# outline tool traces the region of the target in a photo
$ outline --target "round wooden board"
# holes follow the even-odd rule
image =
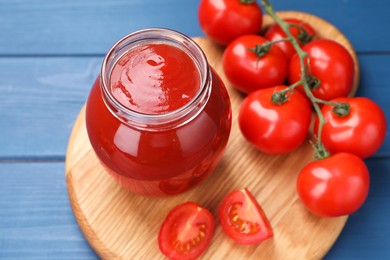
[[[69,142],[66,160],[66,178],[70,200],[76,218],[85,236],[98,255],[104,259],[165,259],[159,250],[157,238],[160,225],[170,209],[176,205],[188,201],[194,201],[211,210],[216,220],[216,229],[210,248],[202,255],[202,259],[320,259],[326,254],[338,236],[347,220],[347,216],[336,218],[319,218],[308,212],[303,206],[297,196],[295,186],[296,177],[300,169],[312,159],[312,149],[307,142],[298,149],[290,154],[278,156],[268,156],[257,151],[245,141],[240,132],[237,122],[237,114],[243,95],[234,90],[225,77],[222,71],[221,56],[224,49],[205,38],[195,38],[205,52],[210,63],[222,77],[228,89],[232,103],[233,115],[232,131],[224,157],[214,173],[203,183],[191,191],[173,197],[163,198],[148,198],[128,192],[119,186],[101,167],[89,143],[85,123],[85,108],[81,111],[74,126]],[[248,188],[261,204],[269,219],[274,230],[274,237],[258,245],[245,246],[236,244],[223,232],[217,217],[217,209],[223,197],[231,190]],[[291,12],[280,12],[281,17],[297,17],[310,22],[321,37],[337,40],[346,46],[357,61],[356,56],[348,40],[335,28],[323,20],[307,14]],[[270,24],[269,17],[265,17],[265,26]],[[355,91],[358,84],[358,68],[355,83]]]

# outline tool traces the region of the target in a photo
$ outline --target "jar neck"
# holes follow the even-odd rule
[[[135,32],[124,37],[115,44],[108,52],[103,61],[100,76],[102,97],[107,107],[114,116],[127,125],[141,129],[155,131],[178,127],[190,121],[200,113],[208,101],[211,91],[211,79],[212,75],[205,55],[199,46],[190,38],[178,32],[172,30],[159,28],[152,28]],[[175,110],[169,112],[158,114],[146,114],[132,110],[120,103],[112,94],[110,83],[111,74],[116,63],[130,50],[136,47],[154,43],[172,45],[184,51],[194,62],[198,70],[200,81],[200,86],[193,86],[199,89],[195,96],[187,103]]]

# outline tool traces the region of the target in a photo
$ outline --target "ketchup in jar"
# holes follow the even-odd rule
[[[93,86],[86,105],[86,122],[88,135],[92,146],[103,167],[118,183],[129,191],[148,196],[165,196],[181,193],[193,187],[205,179],[213,172],[221,158],[229,136],[231,125],[231,108],[229,98],[223,82],[209,65],[203,52],[193,40],[182,34],[168,29],[146,29],[127,35],[113,46],[104,58],[100,74]]]

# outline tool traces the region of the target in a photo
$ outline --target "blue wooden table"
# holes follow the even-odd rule
[[[182,32],[190,36],[203,36],[197,21],[198,0],[82,0],[33,0],[0,0],[0,259],[94,259],[99,258],[89,246],[79,229],[69,203],[65,181],[64,162],[68,139],[73,123],[87,96],[90,88],[99,71],[102,59],[107,50],[121,37],[133,31],[148,27],[168,27]],[[361,82],[358,94],[371,98],[383,108],[389,122],[390,108],[390,82],[390,29],[389,1],[381,0],[368,1],[364,0],[274,0],[276,10],[296,10],[311,13],[321,17],[336,25],[351,41],[357,51],[361,69]],[[366,161],[371,173],[372,184],[369,196],[364,206],[350,217],[338,240],[328,254],[326,259],[390,259],[390,139],[388,133],[386,142],[376,155]]]

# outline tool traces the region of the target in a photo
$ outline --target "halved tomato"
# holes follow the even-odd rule
[[[250,192],[246,189],[233,191],[224,198],[219,208],[219,216],[221,224],[224,230],[232,239],[241,244],[257,244],[273,236],[273,231],[268,219],[259,204]]]
[[[158,238],[159,246],[162,253],[171,259],[195,259],[201,255],[208,247],[211,241],[214,230],[214,220],[212,215],[209,210],[206,209],[194,202],[186,202],[175,207],[169,212],[161,227]]]

